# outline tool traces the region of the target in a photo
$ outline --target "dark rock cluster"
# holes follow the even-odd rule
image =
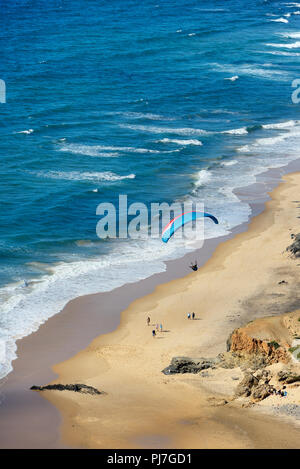
[[[59,384],[52,384],[54,385],[39,386],[35,386],[35,385],[30,388],[31,390],[42,391],[47,390],[70,391],[88,394],[94,395],[98,395],[102,394],[100,391],[93,387],[82,384],[65,384],[67,385]]]
[[[286,384],[291,384],[296,382],[300,382],[300,375],[297,375],[291,371],[287,370],[282,370],[278,372],[278,381],[282,382]]]
[[[294,241],[287,249],[289,251],[296,257],[300,257],[300,233],[296,235],[295,234],[294,239],[293,237]]]
[[[202,358],[194,359],[187,357],[173,357],[170,365],[161,371],[166,375],[184,373],[198,373],[203,370],[210,368],[212,368],[217,364],[218,360],[211,358],[213,359]]]
[[[235,397],[252,397],[252,400],[259,401],[264,399],[273,393],[274,388],[269,383],[270,379],[271,379],[267,371],[262,371],[260,370],[255,373],[247,372],[244,377],[237,387],[235,393]]]

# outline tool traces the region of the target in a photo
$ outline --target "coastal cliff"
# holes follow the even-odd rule
[[[231,339],[230,351],[246,357],[250,355],[259,355],[264,359],[266,364],[278,363],[279,362],[288,363],[290,360],[290,355],[288,351],[288,344],[281,345],[275,340],[262,340],[247,334],[247,332],[244,328],[234,330],[231,336],[230,341]]]
[[[227,341],[227,352],[221,353],[215,358],[204,358],[174,357],[169,366],[162,370],[165,375],[170,375],[191,373],[198,374],[205,386],[211,377],[218,376],[220,387],[217,391],[221,394],[226,394],[226,399],[217,402],[226,405],[230,401],[242,399],[243,406],[250,406],[276,395],[285,396],[292,391],[299,389],[300,383],[300,364],[294,354],[298,347],[290,347],[294,342],[300,339],[300,310],[275,317],[260,318],[234,330]],[[236,384],[231,385],[230,389],[224,387],[224,380],[232,370],[231,378]]]
[[[276,363],[282,363],[289,364],[293,359],[294,353],[299,348],[300,353],[300,311],[297,310],[292,313],[288,313],[280,316],[274,317],[261,318],[251,322],[245,326],[234,330],[227,342],[227,350],[238,355],[246,357],[255,355],[262,357],[266,365],[270,365]]]

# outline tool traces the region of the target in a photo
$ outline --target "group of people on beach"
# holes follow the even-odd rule
[[[284,385],[282,390],[276,390],[273,386],[272,393],[273,395],[277,395],[281,397],[285,397],[287,396],[286,385],[285,387]]]
[[[153,338],[156,337],[156,336],[159,331],[162,332],[163,332],[163,327],[162,323],[158,324],[157,322],[155,328],[155,329],[152,330],[152,334]],[[195,318],[195,314],[193,311],[192,313],[188,313],[187,316],[188,320],[192,319],[193,321]],[[150,326],[151,319],[148,315],[147,320],[147,326]]]
[[[192,313],[188,313],[187,316],[188,319],[190,320],[190,319],[194,320],[195,318],[195,314],[193,311]]]
[[[152,330],[152,336],[155,337],[156,337],[156,335],[159,331],[162,332],[163,332],[163,327],[162,323],[158,324],[157,322],[155,329]],[[149,316],[147,318],[147,325],[150,326],[150,324],[151,320]]]

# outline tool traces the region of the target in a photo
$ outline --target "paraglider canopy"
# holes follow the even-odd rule
[[[162,233],[162,241],[167,243],[169,240],[177,230],[186,224],[197,219],[207,217],[211,219],[215,224],[219,223],[216,217],[206,212],[190,211],[182,214],[176,217],[167,224]]]

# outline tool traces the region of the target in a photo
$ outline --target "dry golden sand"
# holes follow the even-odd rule
[[[199,375],[185,375],[165,376],[161,372],[174,356],[213,357],[226,349],[226,340],[233,329],[255,318],[285,313],[299,308],[300,290],[298,281],[300,270],[298,262],[287,255],[286,248],[291,242],[291,233],[298,233],[300,222],[300,172],[284,177],[284,182],[273,192],[264,212],[252,220],[247,231],[219,245],[212,257],[198,272],[193,272],[184,278],[161,285],[151,294],[134,302],[122,314],[120,326],[112,333],[98,337],[86,349],[70,359],[53,367],[60,377],[54,382],[65,383],[86,383],[106,392],[103,396],[91,396],[69,392],[47,391],[42,394],[60,410],[64,418],[62,433],[67,444],[89,448],[128,448],[151,447],[190,448],[300,448],[300,428],[292,424],[250,409],[242,408],[238,402],[230,402],[225,406],[217,405],[220,396],[230,392],[237,383],[230,372],[228,378],[209,380],[209,386],[205,385],[205,379]],[[149,314],[152,324],[162,323],[165,331],[152,338],[151,334],[152,326],[148,327],[145,320]],[[196,312],[197,321],[187,320],[187,312]],[[281,285],[277,283],[283,279],[289,283]]]

